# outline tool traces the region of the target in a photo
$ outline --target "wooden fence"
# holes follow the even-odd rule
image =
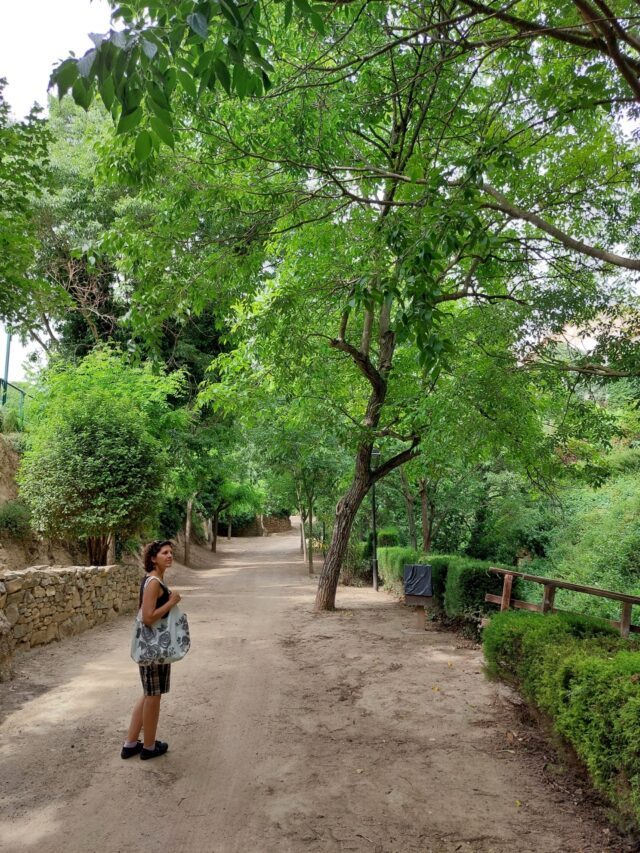
[[[640,604],[640,597],[567,582],[561,580],[525,574],[520,572],[496,568],[490,568],[490,572],[503,576],[503,588],[501,596],[486,593],[485,601],[495,604],[499,604],[501,610],[506,610],[510,607],[543,613],[560,612],[553,606],[556,589],[565,589],[611,600],[621,602],[621,613],[620,620],[606,620],[619,629],[622,636],[626,638],[630,632],[640,633],[640,626],[631,625],[632,606]],[[542,602],[538,604],[512,598],[512,587],[514,578],[520,578],[543,586]]]

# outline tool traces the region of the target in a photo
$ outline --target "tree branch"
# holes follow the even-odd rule
[[[488,184],[482,184],[482,190],[496,200],[497,204],[484,204],[486,208],[500,211],[515,219],[526,221],[553,237],[566,247],[581,254],[600,260],[613,265],[633,270],[640,271],[640,260],[629,258],[591,246],[570,236],[559,228],[548,222],[537,214],[523,209],[510,202],[504,195]]]

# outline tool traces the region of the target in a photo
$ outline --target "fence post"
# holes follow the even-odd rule
[[[623,602],[621,610],[620,629],[621,636],[624,638],[629,638],[632,606],[631,602]]]
[[[547,613],[552,611],[553,607],[556,589],[555,585],[549,584],[545,584],[543,590],[542,612]]]
[[[510,574],[506,574],[504,578],[501,605],[501,611],[508,610],[510,605],[511,595],[514,575]]]

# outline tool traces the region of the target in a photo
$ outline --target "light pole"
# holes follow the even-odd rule
[[[373,589],[377,592],[379,587],[378,578],[377,540],[376,498],[375,491],[375,479],[372,484],[372,527],[373,531],[372,554],[372,573]],[[380,457],[380,451],[374,447],[371,452],[372,457]]]
[[[10,349],[12,336],[10,332],[7,332],[5,361],[3,386],[2,403],[3,407],[7,402],[8,384],[9,361],[10,355]]]

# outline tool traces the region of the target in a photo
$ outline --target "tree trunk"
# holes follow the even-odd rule
[[[231,541],[232,528],[232,524],[231,520],[228,521],[227,532],[227,541]]]
[[[108,538],[108,542],[106,562],[107,565],[114,565],[116,562],[116,535],[113,531]]]
[[[431,548],[433,527],[433,521],[431,513],[431,505],[428,498],[428,492],[425,479],[420,479],[419,491],[421,502],[421,515],[422,527],[423,549],[424,553],[429,553]]]
[[[303,561],[307,561],[307,548],[305,528],[306,514],[301,506],[299,510],[300,518],[301,544],[301,550]]]
[[[89,565],[102,566],[107,564],[108,544],[108,535],[103,535],[87,538],[87,546]]]
[[[315,604],[317,610],[334,610],[336,593],[340,572],[347,547],[352,526],[359,508],[370,487],[369,479],[365,471],[356,470],[356,474],[352,483],[348,490],[338,503],[336,513],[332,537],[319,581]]]
[[[411,547],[414,551],[417,550],[417,533],[416,528],[414,507],[415,499],[411,492],[408,480],[404,466],[400,466],[399,471],[403,495],[405,500],[406,505],[410,540]]]
[[[313,556],[314,552],[313,535],[313,502],[311,498],[309,502],[309,511],[308,515],[309,521],[309,533],[308,556],[308,563],[309,575],[313,576]]]
[[[186,509],[185,530],[184,555],[184,566],[190,566],[190,550],[191,538],[192,520],[193,498],[188,498]]]
[[[206,519],[206,527],[207,543],[211,549],[213,537],[213,528],[212,521],[211,517]]]
[[[411,446],[380,465],[375,471],[371,470],[373,438],[360,445],[356,455],[354,476],[350,487],[338,503],[332,537],[319,581],[315,604],[317,610],[335,610],[335,599],[340,572],[348,544],[350,533],[358,510],[372,483],[380,480],[392,470],[415,456],[420,437],[411,436]],[[379,425],[381,413],[387,394],[387,380],[391,370],[396,340],[390,323],[391,303],[386,301],[380,308],[377,368],[370,360],[367,354],[358,350],[345,340],[345,324],[341,324],[340,337],[330,342],[332,347],[348,354],[370,384],[371,389],[363,422],[363,426],[372,433]]]
[[[215,512],[213,516],[212,523],[212,532],[211,551],[216,553],[217,549],[218,528],[219,518],[219,513]]]

